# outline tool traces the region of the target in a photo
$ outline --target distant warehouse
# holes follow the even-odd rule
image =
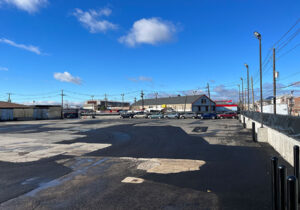
[[[216,106],[215,102],[205,95],[182,96],[179,95],[175,97],[169,97],[149,99],[140,100],[132,104],[132,109],[135,110],[142,110],[144,107],[144,110],[153,110],[172,109],[179,112],[190,111],[201,113],[210,112],[208,111],[215,112],[216,108]]]
[[[129,110],[130,104],[129,102],[110,101],[107,100],[87,100],[83,106],[83,107],[85,110],[98,111],[109,110],[114,111],[125,110]]]
[[[61,106],[57,105],[41,105],[29,106],[20,104],[5,102],[0,101],[0,121],[21,120],[37,120],[56,119],[60,119],[61,117]]]

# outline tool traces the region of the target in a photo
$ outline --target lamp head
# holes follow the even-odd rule
[[[246,68],[248,68],[248,64],[244,63],[246,64],[244,64]]]
[[[258,39],[261,39],[261,34],[258,32],[254,32],[254,36]]]

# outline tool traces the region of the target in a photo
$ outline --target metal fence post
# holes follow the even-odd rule
[[[282,210],[286,210],[286,192],[287,194],[286,187],[286,179],[287,171],[285,166],[281,165],[278,168],[278,177],[279,175],[278,182],[279,180],[278,189],[279,205],[279,209]]]
[[[289,176],[287,179],[287,210],[298,210],[298,183],[297,178],[294,176]]]
[[[252,122],[252,138],[255,143],[256,141],[256,135],[255,126],[255,122]]]
[[[243,115],[243,128],[246,128],[245,117]]]
[[[271,161],[272,181],[272,209],[275,210],[279,210],[278,201],[278,176],[277,172],[278,166],[278,159],[277,157],[273,157],[272,159],[271,157]]]
[[[298,182],[298,186],[299,184],[299,146],[295,145],[293,149],[294,149],[294,176],[297,178]],[[298,196],[298,201],[300,201],[299,194]],[[299,189],[299,186],[298,187]]]

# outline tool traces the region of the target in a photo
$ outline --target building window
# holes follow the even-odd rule
[[[206,107],[206,113],[208,110],[208,106],[204,106]]]
[[[201,99],[201,104],[206,104],[206,99]]]
[[[213,111],[217,110],[216,109],[215,105],[214,107],[213,105]]]

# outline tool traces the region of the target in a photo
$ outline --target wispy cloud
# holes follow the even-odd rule
[[[142,76],[140,76],[136,78],[129,78],[127,79],[133,82],[153,82],[153,79],[150,77]]]
[[[22,104],[27,105],[61,105],[61,102],[48,100],[42,100],[38,101],[26,101],[22,102]],[[84,103],[85,102],[73,101],[66,101],[68,100],[64,101],[64,105],[70,107],[81,107]]]
[[[73,14],[81,24],[85,27],[92,33],[101,33],[105,32],[109,30],[117,29],[117,25],[103,19],[103,17],[107,17],[111,15],[112,11],[108,8],[104,8],[99,10],[95,10],[91,9],[92,10],[84,11],[82,10],[77,8]]]
[[[134,23],[131,29],[128,34],[119,38],[119,42],[123,43],[131,47],[133,47],[139,44],[149,44],[154,45],[159,43],[168,42],[172,40],[175,32],[176,32],[176,28],[173,23],[159,19],[160,18],[153,18],[147,19],[143,18],[135,22]]]
[[[4,67],[0,67],[0,71],[8,71],[8,68]]]
[[[39,55],[41,55],[41,51],[40,51],[39,47],[34,46],[32,45],[28,45],[15,43],[15,42],[4,38],[0,38],[0,43],[8,44],[8,45],[19,48],[35,53]]]
[[[48,3],[48,1],[46,0],[0,0],[0,3],[5,3],[11,5],[13,5],[19,9],[23,10],[29,13],[33,13],[37,12],[40,8],[45,7]]]
[[[64,72],[62,73],[54,73],[54,78],[59,81],[64,82],[73,83],[79,85],[80,85],[82,81],[81,82],[81,78],[72,76],[69,72]]]

